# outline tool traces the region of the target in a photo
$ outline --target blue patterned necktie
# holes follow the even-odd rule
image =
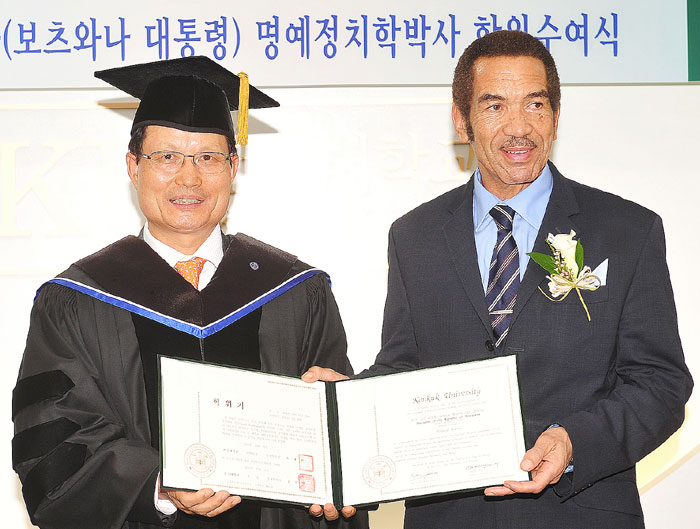
[[[507,336],[512,312],[515,304],[517,292],[520,282],[519,260],[518,249],[512,231],[515,212],[512,208],[504,205],[496,205],[489,212],[498,227],[497,239],[489,269],[489,277],[486,295],[486,300],[493,330],[496,340],[495,347],[499,348]]]

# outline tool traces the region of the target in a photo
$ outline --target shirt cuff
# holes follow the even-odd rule
[[[161,498],[159,494],[160,486],[160,474],[157,475],[156,485],[154,493],[154,505],[156,509],[163,514],[168,515],[174,514],[177,510],[177,508],[173,502],[168,498]]]

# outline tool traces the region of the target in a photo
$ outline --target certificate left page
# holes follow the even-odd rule
[[[326,396],[324,383],[307,384],[298,379],[210,364],[160,356],[162,486],[166,488],[196,490],[206,487],[242,496],[308,505],[332,501],[331,468],[327,430]]]

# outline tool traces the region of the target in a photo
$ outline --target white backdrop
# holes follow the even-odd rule
[[[398,87],[280,88],[268,90],[283,105],[278,109],[253,111],[250,142],[237,182],[228,220],[228,231],[242,231],[287,250],[330,273],[348,334],[351,359],[356,370],[370,365],[378,349],[386,276],[386,234],[392,219],[468,179],[469,172],[460,170],[459,156],[469,163],[468,147],[457,145],[451,128],[449,87]],[[0,91],[0,287],[3,293],[0,326],[6,360],[0,378],[6,405],[0,408],[0,435],[5,441],[0,470],[7,528],[29,528],[17,479],[11,470],[10,440],[12,436],[9,402],[23,348],[32,299],[37,286],[75,260],[128,233],[138,232],[141,222],[123,163],[133,110],[111,110],[97,104],[121,98],[120,92],[108,90]],[[700,256],[694,237],[696,217],[693,199],[700,194],[700,170],[697,163],[697,125],[700,121],[700,85],[565,86],[563,92],[559,135],[552,158],[566,176],[617,193],[654,209],[664,218],[668,244],[668,256],[678,307],[681,333],[689,365],[697,379],[700,375],[698,336],[694,329],[700,286],[693,269]],[[649,528],[696,527],[700,522],[695,502],[680,493],[693,488],[691,478],[700,474],[700,403],[694,394],[688,406],[688,416],[683,429],[639,466],[639,480]],[[399,527],[400,509],[381,507],[375,528]]]

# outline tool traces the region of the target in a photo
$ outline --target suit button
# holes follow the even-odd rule
[[[485,343],[485,345],[488,351],[492,352],[495,350],[495,346],[493,342],[491,340],[487,340]]]

